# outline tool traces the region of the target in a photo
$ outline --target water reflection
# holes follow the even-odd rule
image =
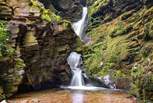
[[[84,92],[82,91],[74,91],[72,94],[72,103],[84,103]]]

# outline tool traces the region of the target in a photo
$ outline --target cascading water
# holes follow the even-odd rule
[[[67,61],[71,69],[73,75],[71,81],[70,86],[66,87],[61,87],[63,88],[67,88],[75,90],[99,90],[99,87],[90,86],[86,86],[85,84],[83,75],[82,70],[83,60],[82,62],[81,54],[79,54],[75,52],[71,52],[67,59]]]
[[[63,88],[67,88],[75,90],[102,90],[106,88],[96,87],[91,85],[87,86],[85,84],[84,80],[84,76],[82,72],[82,68],[83,62],[81,56],[82,55],[75,52],[71,52],[67,59],[67,61],[69,65],[73,75],[72,74],[72,78],[71,81],[70,86],[66,87],[61,87]],[[111,79],[110,81],[110,76],[106,76],[102,79],[104,79],[104,83],[110,87],[112,89],[114,89],[112,83]]]
[[[71,53],[68,58],[67,61],[70,67],[73,74],[73,76],[71,82],[71,86],[83,86],[84,85],[84,81],[82,75],[81,64],[82,66],[82,60],[81,55],[75,52],[71,52]]]
[[[73,89],[79,90],[77,89],[82,90],[97,90],[104,89],[104,88],[92,86],[93,85],[87,86],[85,84],[84,79],[82,71],[82,67],[81,67],[83,64],[82,57],[81,59],[81,54],[79,54],[75,52],[71,52],[67,59],[67,61],[71,69],[73,75],[72,78],[70,86],[66,87],[63,86],[62,88],[67,88],[71,89],[75,90]],[[89,43],[90,42],[90,38],[86,36],[88,35],[85,34],[87,28],[88,22],[88,9],[85,5],[83,8],[82,16],[81,20],[78,21],[72,24],[72,29],[73,27],[74,31],[79,38],[85,43]],[[110,78],[105,78],[104,80],[104,84],[105,82],[107,83],[109,79]],[[109,86],[112,87],[110,84],[109,82]]]
[[[86,28],[87,30],[88,20],[88,9],[85,5],[85,7],[83,7],[82,17],[81,20],[78,21],[73,23],[72,26],[73,29],[77,36],[79,36],[81,40],[85,43],[86,43],[90,42],[90,38],[86,36],[88,35],[85,34]]]

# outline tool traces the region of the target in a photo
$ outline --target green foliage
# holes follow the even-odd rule
[[[134,78],[132,79],[136,79],[142,76],[144,72],[144,68],[140,65],[138,65],[134,66],[131,70],[131,76]]]
[[[8,45],[4,44],[6,45],[2,45],[0,48],[0,59],[4,57],[12,57],[14,55],[15,51],[13,48]]]
[[[50,18],[49,11],[47,10],[42,10],[41,14],[41,18],[48,21],[51,21],[51,16]]]
[[[149,7],[151,8],[143,8],[135,12],[131,11],[127,12],[125,12],[118,17],[109,22],[105,23],[99,23],[101,22],[101,18],[89,18],[90,20],[89,24],[88,35],[90,35],[92,39],[92,43],[89,47],[85,48],[81,48],[80,51],[82,50],[84,54],[84,63],[86,67],[88,73],[92,75],[101,76],[103,76],[113,71],[112,75],[111,75],[113,78],[124,77],[129,79],[131,84],[131,88],[130,92],[131,94],[136,96],[145,101],[145,102],[142,103],[147,103],[145,100],[148,99],[152,99],[153,101],[153,83],[152,62],[153,54],[152,50],[153,28],[153,21],[152,17],[153,11],[153,7]],[[99,9],[100,5],[95,2],[99,2],[104,0],[95,0],[93,5],[91,5],[89,12],[90,12],[90,16]],[[106,15],[103,15],[103,20],[107,20],[105,18],[109,19],[110,17]],[[134,67],[130,67],[135,63],[138,63]],[[150,57],[150,63],[146,62]],[[107,5],[107,3],[105,3],[101,5]]]
[[[131,69],[130,74],[132,75],[130,75],[132,79],[130,94],[132,94],[138,97],[146,103],[146,100],[153,100],[153,96],[152,98],[153,93],[150,91],[153,91],[153,74],[146,74],[146,72],[143,66],[139,64],[136,65]]]
[[[36,0],[31,0],[32,9],[33,8],[38,8],[40,10],[41,16],[42,19],[50,22],[51,21],[55,21],[60,22],[61,21],[61,17],[57,15],[49,9],[45,9],[43,5],[41,4]]]
[[[144,30],[145,40],[152,40],[153,38],[153,19],[152,21],[147,23],[146,25],[145,23]]]
[[[92,45],[84,50],[84,57],[85,65],[87,69],[87,72],[93,75],[96,75],[103,76],[109,73],[115,64],[119,63],[122,59],[123,58],[127,55],[129,50],[128,49],[128,40],[126,40],[126,37],[122,36],[118,36],[113,38],[109,36],[112,32],[112,28],[114,30],[115,28],[116,32],[121,29],[116,29],[116,28],[120,27],[120,28],[124,26],[123,23],[124,22],[118,22],[115,26],[113,25],[109,25],[109,29],[108,26],[99,26],[92,30],[88,32],[91,37],[93,40],[94,41]],[[122,73],[116,72],[116,75],[123,75]],[[101,63],[103,63],[102,67],[101,64]]]
[[[101,7],[105,5],[110,1],[108,0],[95,0],[93,4],[89,9],[89,15],[91,15],[95,12],[99,10],[100,8]]]
[[[18,58],[16,58],[15,62],[16,60],[15,65],[15,67],[16,69],[20,69],[25,67],[24,61],[22,59]]]
[[[0,59],[6,56],[10,56],[14,54],[14,49],[10,47],[7,43],[7,42],[9,38],[9,32],[7,30],[6,22],[5,21],[1,21],[0,19]]]
[[[123,22],[118,22],[114,28],[112,28],[110,35],[112,37],[116,37],[116,36],[125,34],[126,32],[127,31],[125,26]]]
[[[126,37],[118,37],[111,39],[113,38],[108,37],[107,40],[107,44],[106,42],[107,46],[106,44],[106,49],[104,50],[103,59],[105,62],[113,63],[117,63],[120,62],[121,59],[127,55],[128,51],[128,42],[127,44],[128,41],[124,38]]]
[[[88,30],[89,30],[93,28],[98,26],[101,22],[101,17],[98,17],[94,18],[91,16],[89,17]]]
[[[104,76],[111,73],[113,65],[114,65],[114,63],[106,62],[108,63],[104,64],[104,66],[98,74],[98,75],[103,77]]]
[[[115,79],[121,78],[122,77],[126,77],[126,74],[120,69],[118,70],[117,70],[112,73],[112,77]]]
[[[100,45],[100,47],[97,43],[97,45],[93,45],[90,49],[90,51],[83,56],[86,58],[85,64],[89,66],[87,68],[89,69],[87,69],[90,74],[97,74],[101,68],[99,67],[101,62],[103,62],[101,60],[102,56],[102,52],[101,51],[103,47]],[[89,67],[91,68],[88,68]]]
[[[7,30],[6,23],[5,21],[0,20],[0,47],[6,43],[8,38],[9,38],[9,34]]]

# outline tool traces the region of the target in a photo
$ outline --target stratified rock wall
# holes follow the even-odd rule
[[[108,74],[111,75],[114,80],[116,84],[117,88],[126,89],[130,89],[130,93],[139,97],[144,97],[147,99],[152,99],[153,87],[152,85],[153,81],[153,61],[152,63],[153,57],[153,53],[152,49],[153,45],[152,38],[153,32],[153,1],[149,0],[97,0],[89,7],[90,19],[89,24],[89,28],[87,33],[92,39],[92,43],[88,46],[84,46],[79,43],[80,47],[78,47],[77,51],[83,52],[84,59],[84,63],[86,68],[87,73],[88,73],[94,77],[104,78],[103,77]]]
[[[66,59],[68,55],[75,47],[75,36],[71,28],[70,24],[66,21],[62,21],[62,19],[53,12],[52,13],[53,9],[49,10],[45,9],[42,4],[35,0],[0,0],[0,20],[8,20],[8,30],[10,34],[10,38],[8,44],[12,48],[14,48],[15,52],[13,57],[4,57],[0,62],[1,71],[0,76],[0,99],[11,96],[18,91],[20,85],[20,90],[26,89],[25,86],[30,86],[31,90],[38,89],[46,88],[56,86],[63,84],[68,84],[70,80],[71,74],[69,71],[69,67],[67,64]]]

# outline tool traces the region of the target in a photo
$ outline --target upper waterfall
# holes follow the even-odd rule
[[[75,22],[72,24],[72,29],[73,27],[75,34],[76,32],[76,35],[80,37],[80,38],[83,42],[88,43],[90,40],[90,38],[86,36],[85,32],[87,28],[88,22],[88,9],[85,5],[85,7],[83,7],[82,17],[79,21]]]

